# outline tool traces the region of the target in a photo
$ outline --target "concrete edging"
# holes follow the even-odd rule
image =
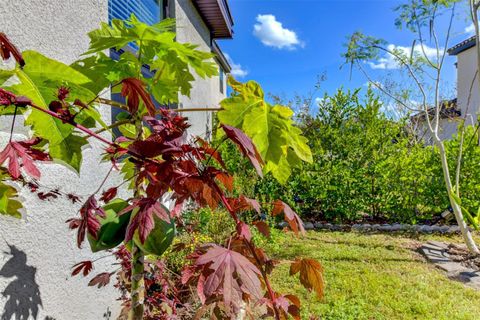
[[[303,227],[307,230],[343,231],[350,232],[349,231],[367,233],[385,233],[404,232],[413,233],[430,234],[434,233],[450,235],[461,233],[459,227],[454,225],[450,226],[424,225],[396,224],[364,224],[340,225],[328,223],[313,222],[305,222]],[[277,225],[278,228],[284,228],[289,226],[285,221]]]

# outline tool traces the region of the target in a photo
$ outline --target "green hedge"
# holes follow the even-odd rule
[[[335,95],[324,97],[319,104],[319,110],[315,115],[305,114],[298,117],[298,124],[308,139],[314,155],[313,163],[304,165],[293,173],[287,185],[281,186],[272,178],[257,179],[247,163],[241,160],[233,146],[227,145],[222,146],[222,153],[227,164],[234,172],[238,172],[236,182],[243,192],[261,198],[265,201],[280,198],[296,208],[305,219],[345,222],[359,220],[366,216],[398,222],[414,223],[431,218],[449,208],[448,199],[443,180],[441,165],[436,151],[433,147],[424,145],[409,129],[407,121],[390,119],[385,116],[382,104],[377,96],[370,90],[362,97],[360,89],[353,92],[339,90]],[[465,141],[466,148],[462,169],[461,190],[463,198],[469,199],[468,207],[478,208],[480,186],[478,182],[480,158],[480,150],[473,129],[468,128]],[[452,167],[455,163],[459,142],[458,138],[446,144]]]

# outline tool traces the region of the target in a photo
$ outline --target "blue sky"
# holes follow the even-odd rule
[[[405,1],[385,0],[297,0],[293,1],[273,0],[230,0],[229,2],[235,22],[234,29],[234,39],[219,41],[223,51],[229,55],[238,74],[245,73],[239,79],[243,81],[252,79],[261,83],[266,92],[285,95],[289,98],[295,93],[305,94],[313,89],[318,74],[326,73],[327,79],[322,85],[320,96],[325,92],[333,93],[339,87],[350,88],[364,87],[367,80],[358,72],[354,72],[351,80],[349,67],[339,68],[344,63],[341,55],[345,49],[343,45],[346,41],[346,36],[359,30],[366,34],[382,38],[397,46],[411,47],[413,37],[409,31],[399,30],[393,25],[396,14],[393,9]],[[460,16],[455,19],[454,36],[450,44],[452,45],[470,36],[464,31],[468,25],[466,11],[459,7]],[[450,82],[453,89],[455,82],[455,59],[451,57],[446,61],[444,77]],[[388,60],[376,62],[377,69],[367,68],[375,76],[385,74],[386,70],[380,69],[386,65],[388,69]]]

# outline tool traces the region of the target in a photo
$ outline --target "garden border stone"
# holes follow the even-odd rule
[[[453,225],[449,226],[447,225],[413,225],[396,223],[392,224],[376,224],[372,225],[367,223],[363,224],[355,224],[351,225],[316,222],[304,222],[304,228],[307,230],[343,231],[348,231],[364,233],[394,233],[403,232],[408,233],[431,234],[433,233],[447,235],[460,234],[460,230],[458,226]],[[282,229],[288,227],[288,223],[282,222],[277,224],[277,228]]]
[[[467,286],[480,291],[480,271],[476,271],[470,268],[463,266],[460,262],[456,262],[451,260],[447,251],[448,249],[448,244],[437,241],[428,241],[427,243],[422,245],[419,250],[426,258],[430,262],[434,264],[438,268],[446,272],[449,278],[463,283]]]

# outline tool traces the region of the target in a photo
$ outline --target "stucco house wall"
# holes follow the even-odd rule
[[[477,69],[476,50],[475,46],[457,54],[457,101],[462,113],[462,117],[466,114],[467,125],[477,124],[477,116],[480,110],[480,93],[478,89],[478,76],[474,77]],[[472,80],[474,82],[472,88]]]
[[[446,140],[450,139],[457,133],[458,123],[458,118],[448,119],[450,118],[441,118],[439,124],[439,136],[441,140]],[[425,143],[429,145],[433,144],[433,138],[428,127],[426,121],[421,121],[417,126],[414,131],[418,133],[418,137],[422,139]]]
[[[68,230],[65,220],[76,215],[80,205],[74,204],[63,198],[43,202],[35,195],[24,189],[21,193],[26,211],[22,220],[0,216],[0,293],[0,318],[5,319],[76,319],[80,320],[113,319],[119,313],[118,292],[111,286],[100,289],[87,286],[88,279],[70,276],[72,264],[102,256],[102,254],[93,255],[86,244],[82,250],[76,248],[74,232]],[[88,48],[89,41],[86,33],[99,26],[100,22],[108,20],[107,7],[107,0],[0,0],[0,22],[1,28],[21,50],[32,49],[69,64]],[[84,151],[84,160],[80,176],[73,172],[57,164],[46,164],[41,166],[42,177],[41,184],[67,193],[72,192],[85,198],[96,189],[109,168],[109,164],[100,164],[101,144],[91,140],[92,146]],[[8,139],[10,123],[9,119],[2,117],[0,124],[0,141],[2,149]],[[111,271],[111,259],[103,259],[95,266],[98,272]],[[17,127],[15,139],[21,139],[28,135],[27,129]],[[106,107],[102,111],[103,119],[110,120],[110,108]],[[15,305],[15,298],[19,304]]]
[[[468,126],[476,125],[480,108],[480,93],[478,90],[478,83],[479,79],[475,75],[477,68],[477,55],[475,45],[471,38],[449,49],[449,53],[457,57],[457,104],[456,109],[460,110],[460,115],[452,118],[445,118],[440,120],[440,130],[439,135],[442,140],[448,140],[458,133],[458,126],[461,120],[465,119],[465,124]],[[421,128],[420,132],[425,132],[426,141],[432,140],[426,127],[426,123],[421,123],[419,127]]]
[[[212,43],[211,32],[196,9],[191,0],[175,0],[171,8],[171,16],[176,19],[177,29],[177,41],[184,43],[186,42],[197,44],[200,50],[211,52]],[[182,96],[179,97],[179,108],[215,108],[219,106],[219,102],[226,97],[226,86],[221,93],[219,76],[215,76],[209,79],[202,79],[195,75],[196,81],[191,92],[190,97]],[[189,134],[199,136],[208,137],[212,127],[212,112],[205,111],[203,112],[186,112],[183,114],[190,119],[192,126],[189,130]]]
[[[457,71],[456,88],[457,92],[457,96],[455,109],[460,111],[460,115],[451,116],[440,119],[440,128],[439,135],[442,140],[447,140],[453,138],[458,132],[458,126],[461,120],[465,119],[467,127],[478,124],[478,115],[480,111],[480,93],[478,89],[479,76],[475,76],[477,68],[477,56],[474,38],[469,38],[447,50],[449,54],[457,57],[457,61],[456,65]],[[427,143],[432,143],[432,138],[425,121],[421,120],[417,125],[417,131]],[[416,117],[412,117],[413,121],[415,121]]]
[[[68,230],[65,221],[77,214],[80,204],[73,204],[63,197],[49,201],[41,201],[38,196],[23,188],[21,195],[26,211],[21,220],[0,215],[0,293],[0,319],[7,319],[83,320],[116,319],[120,309],[117,290],[111,285],[101,289],[86,286],[90,278],[70,277],[71,267],[78,262],[103,257],[104,253],[92,254],[87,245],[82,250],[76,249],[75,232]],[[101,21],[108,22],[108,0],[0,0],[0,31],[5,32],[21,50],[32,49],[68,64],[79,58],[80,54],[87,50],[89,41],[86,33],[98,27]],[[52,163],[41,165],[42,178],[41,185],[52,189],[57,188],[64,193],[73,193],[85,199],[96,190],[102,179],[110,168],[109,164],[99,164],[103,145],[91,139],[91,147],[85,150],[83,164],[80,176],[60,165]],[[170,16],[177,19],[177,41],[199,44],[201,50],[210,51],[212,41],[209,30],[190,0],[171,0],[169,6]],[[179,108],[202,107],[216,107],[219,101],[225,97],[226,87],[221,94],[219,76],[207,80],[199,79],[193,85],[191,97],[180,97]],[[212,119],[210,112],[186,113],[193,125],[189,133],[203,136],[211,129]],[[11,120],[3,116],[0,122],[0,149],[8,142]],[[113,258],[99,260],[95,265],[97,272],[112,271]],[[24,139],[30,135],[27,128],[17,124],[14,139]],[[107,124],[111,118],[111,108],[106,106],[100,111]],[[20,306],[14,305],[14,301],[20,301]],[[115,184],[115,177],[109,184]]]

